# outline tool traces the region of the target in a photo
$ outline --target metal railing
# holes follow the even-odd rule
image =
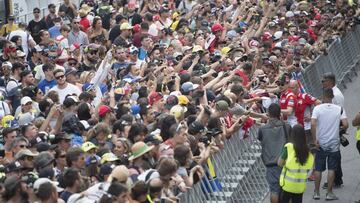
[[[249,132],[249,137],[243,139],[240,133],[235,134],[234,136],[225,142],[225,148],[221,151],[210,158],[213,164],[217,177],[206,176],[196,184],[186,193],[179,195],[180,202],[202,203],[206,202],[210,203],[215,202],[223,203],[230,202],[262,202],[268,192],[268,186],[265,177],[265,168],[260,157],[261,155],[261,147],[259,142],[257,139],[257,133],[258,127],[252,127]],[[203,165],[206,172],[210,170],[207,165]],[[219,184],[215,184],[216,180]]]
[[[322,94],[322,85],[321,83],[322,75],[327,72],[331,72],[335,74],[336,78],[337,85],[342,89],[346,88],[346,83],[351,81],[352,76],[357,75],[357,71],[360,67],[359,65],[360,59],[360,26],[356,26],[353,31],[346,33],[346,35],[341,38],[336,39],[327,49],[327,55],[318,56],[314,63],[307,67],[302,74],[302,82],[306,91],[310,93],[316,97],[320,97]]]

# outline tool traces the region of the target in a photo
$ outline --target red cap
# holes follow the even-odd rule
[[[164,97],[160,94],[162,93],[156,92],[152,92],[148,97],[149,105],[152,105],[156,102],[162,99]]]
[[[262,37],[262,41],[266,41],[270,39],[272,36],[270,32],[265,32]]]
[[[112,112],[112,110],[109,106],[103,105],[101,105],[98,110],[98,113],[100,118],[105,117],[107,113]]]
[[[136,24],[133,26],[133,30],[135,33],[140,32],[141,28],[140,24]]]
[[[213,33],[218,31],[222,31],[223,30],[223,26],[219,23],[215,23],[211,28],[211,30]]]

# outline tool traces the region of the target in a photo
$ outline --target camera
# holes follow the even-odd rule
[[[199,142],[201,142],[205,144],[205,146],[208,146],[210,143],[213,137],[215,137],[220,134],[223,133],[221,132],[223,131],[218,128],[214,128],[209,130],[208,130],[205,135],[199,138]]]

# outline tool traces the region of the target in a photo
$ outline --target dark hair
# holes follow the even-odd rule
[[[50,109],[51,105],[51,103],[46,99],[44,99],[40,101],[39,104],[39,110],[43,113],[47,114],[47,113],[46,111]]]
[[[135,137],[141,134],[142,134],[146,135],[147,133],[147,129],[145,125],[137,123],[136,123],[132,125],[129,131],[128,138],[132,143],[135,143]]]
[[[280,118],[281,113],[281,109],[279,105],[280,104],[274,103],[272,103],[269,107],[268,112],[270,117],[273,118]]]
[[[84,152],[80,149],[82,148],[76,147],[72,147],[74,148],[70,148],[67,152],[66,156],[66,160],[68,167],[71,167],[73,161],[77,161],[82,154],[84,154]]]
[[[73,168],[69,168],[65,170],[63,176],[63,182],[66,188],[67,187],[73,187],[76,181],[80,179],[79,171],[77,169]]]
[[[41,184],[38,189],[35,193],[36,197],[40,199],[42,201],[44,201],[50,199],[50,198],[53,193],[53,192],[55,189],[52,183],[48,182]]]
[[[109,194],[105,194],[101,197],[100,202],[101,203],[111,203],[115,201],[117,196],[121,195],[120,194],[128,192],[128,188],[124,185],[120,183],[116,182],[113,182],[109,187],[107,193]]]
[[[236,84],[231,87],[231,92],[237,95],[239,95],[244,92],[244,90],[242,86],[238,84]]]
[[[94,17],[92,25],[92,28],[95,28],[96,24],[100,19],[101,21],[101,18],[96,16],[97,17]]]
[[[78,106],[78,110],[77,111],[79,120],[87,120],[91,119],[91,115],[89,105],[87,103],[83,103]]]
[[[323,91],[323,97],[329,99],[330,99],[334,98],[334,94],[332,88],[324,88]]]
[[[56,66],[52,63],[47,63],[43,65],[42,68],[43,72],[49,71],[53,71],[55,67]]]
[[[309,154],[309,149],[306,141],[306,137],[304,128],[302,125],[296,124],[292,129],[291,133],[292,137],[292,142],[294,146],[295,154],[296,154],[297,162],[303,165],[305,164],[308,158]]]
[[[3,137],[7,137],[7,135],[15,131],[17,131],[17,129],[15,128],[7,127],[3,129],[2,133]]]
[[[170,130],[171,126],[177,123],[175,117],[172,115],[167,115],[160,121],[161,123],[161,132],[160,134],[164,141],[166,141],[168,139],[173,137],[174,135]]]
[[[11,37],[10,41],[16,43],[21,37],[22,36],[16,35],[12,37]]]
[[[143,181],[139,181],[135,183],[131,189],[131,196],[134,200],[138,200],[137,198],[143,195],[146,195],[148,191],[146,183]]]
[[[174,152],[174,159],[177,160],[180,166],[185,166],[186,164],[186,160],[188,159],[190,152],[191,151],[189,147],[185,145],[179,145],[175,147]]]
[[[323,78],[324,79],[330,80],[334,85],[336,82],[336,78],[334,74],[330,72],[326,72],[328,73],[324,73]]]
[[[167,158],[163,158],[165,159],[161,159],[159,164],[158,165],[157,169],[160,176],[164,176],[168,175],[172,173],[174,173],[178,170],[178,166],[175,160],[173,159]]]

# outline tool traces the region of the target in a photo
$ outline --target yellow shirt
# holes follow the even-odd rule
[[[18,25],[16,24],[14,24],[10,26],[9,24],[6,24],[2,26],[0,30],[0,36],[5,36],[9,34],[9,33],[18,29]]]

